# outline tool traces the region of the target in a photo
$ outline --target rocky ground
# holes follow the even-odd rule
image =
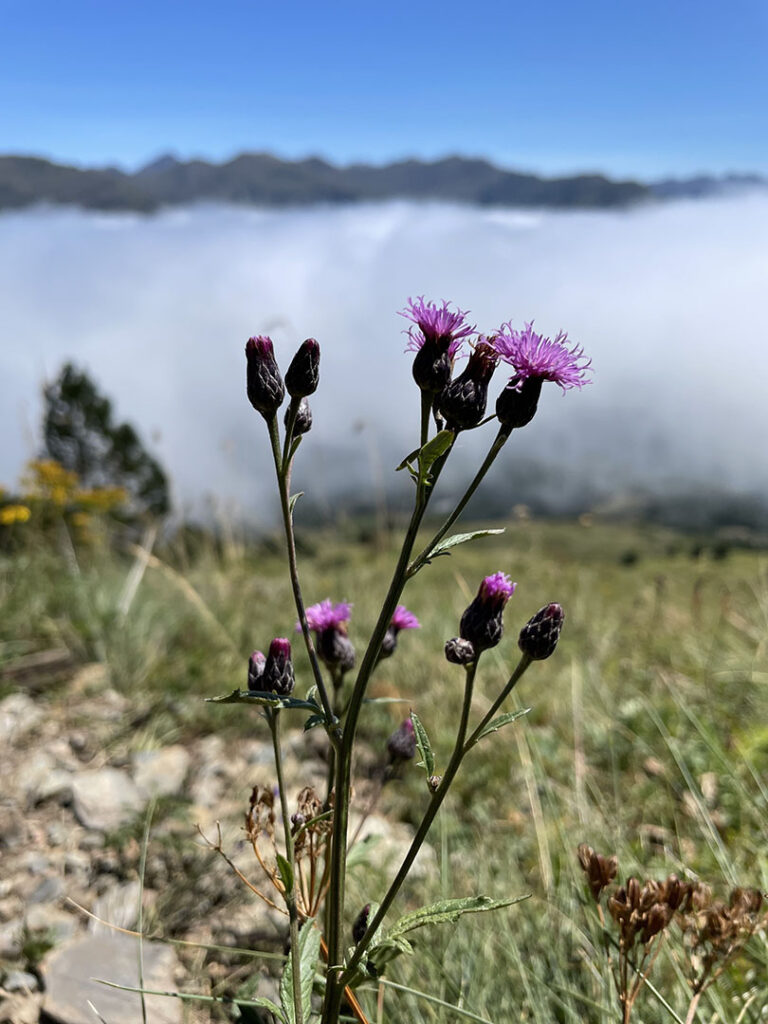
[[[102,666],[81,667],[59,690],[55,702],[23,687],[0,701],[0,748],[3,752],[3,785],[0,794],[0,1024],[32,1024],[38,1020],[63,1024],[133,1024],[142,1019],[138,995],[98,983],[95,978],[129,986],[138,984],[139,943],[135,935],[141,919],[144,988],[228,996],[243,991],[274,996],[275,980],[264,962],[236,953],[233,948],[281,951],[287,930],[284,916],[252,895],[221,856],[207,845],[204,835],[215,842],[220,822],[223,847],[236,866],[256,884],[266,884],[243,832],[243,816],[253,784],[268,785],[273,775],[271,742],[266,737],[225,741],[215,733],[182,745],[136,747],[128,698],[108,687]],[[324,786],[323,736],[287,734],[287,783],[293,800],[303,785]],[[371,867],[391,869],[409,842],[409,828],[375,813],[368,816],[358,838],[365,840]],[[229,1019],[212,1004],[148,996],[147,1019],[160,1024]],[[373,783],[360,784],[359,806],[366,807]],[[422,856],[422,871],[432,854],[427,848]],[[144,832],[151,815],[149,839],[144,847]],[[142,848],[146,850],[143,883],[141,879]]]

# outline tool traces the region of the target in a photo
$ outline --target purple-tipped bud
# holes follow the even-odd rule
[[[461,665],[467,665],[474,661],[476,656],[473,644],[468,640],[456,637],[445,642],[445,657],[451,663]]]
[[[302,398],[295,417],[293,429],[293,437],[306,433],[311,429],[313,420],[311,410],[308,402],[306,398]],[[285,427],[287,429],[290,416],[290,409],[286,409],[284,420]]]
[[[416,616],[403,605],[398,605],[392,617],[390,624],[382,642],[379,655],[379,659],[390,657],[396,649],[398,636],[401,630],[420,628],[420,624]]]
[[[391,734],[387,741],[387,749],[390,759],[390,764],[412,760],[416,751],[416,740],[414,727],[411,718],[406,718],[395,732]]]
[[[543,660],[551,656],[557,645],[564,621],[564,613],[562,607],[556,603],[551,603],[538,611],[521,630],[518,642],[521,651],[533,660]]]
[[[270,419],[277,411],[285,398],[285,389],[280,372],[274,357],[273,343],[269,337],[256,336],[249,339],[245,348],[247,363],[247,394],[250,402],[266,419]]]
[[[477,654],[498,644],[503,634],[503,610],[516,587],[503,572],[498,572],[483,579],[476,597],[464,612],[460,624],[460,635],[462,639],[469,640]]]
[[[320,350],[319,343],[315,339],[311,338],[303,342],[290,364],[285,376],[285,386],[289,394],[294,398],[309,396],[315,392],[319,383],[319,372]]]
[[[352,935],[354,943],[358,945],[364,936],[367,929],[371,908],[371,904],[366,904],[362,909],[354,921],[352,929]]]
[[[498,357],[492,345],[482,341],[475,348],[464,371],[446,386],[438,400],[438,408],[445,420],[448,430],[470,429],[478,425],[485,414],[487,402],[488,385],[498,362]]]
[[[291,643],[285,638],[275,638],[271,642],[261,682],[263,690],[267,692],[273,692],[281,696],[289,696],[294,689],[294,670],[291,658]]]
[[[349,671],[355,665],[355,650],[347,635],[346,624],[350,617],[351,607],[347,602],[333,604],[329,598],[306,609],[307,625],[316,633],[316,645],[319,656],[329,668],[339,667],[342,672]],[[297,632],[301,626],[297,623]]]
[[[264,671],[266,660],[264,655],[260,650],[256,650],[250,655],[248,666],[248,690],[255,691],[261,690],[262,686],[262,678]]]
[[[415,300],[410,299],[407,308],[400,314],[412,322],[412,327],[408,329],[409,339],[408,349],[416,352],[412,369],[413,377],[420,389],[432,393],[440,393],[450,380],[454,359],[466,337],[475,329],[465,322],[466,312],[459,309],[452,311],[449,303],[444,301],[439,307],[436,303],[426,301],[422,296]]]
[[[509,430],[526,426],[533,418],[536,412],[543,382],[542,377],[530,377],[525,379],[515,376],[509,382],[499,396],[496,403],[496,414],[500,423]]]

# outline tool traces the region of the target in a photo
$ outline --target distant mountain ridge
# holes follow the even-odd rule
[[[599,174],[545,177],[503,169],[487,161],[454,156],[434,161],[406,160],[379,166],[364,164],[338,166],[316,158],[288,162],[267,153],[245,153],[221,164],[199,160],[181,161],[171,155],[161,156],[133,174],[112,167],[83,169],[28,156],[0,156],[0,209],[18,209],[39,203],[68,204],[90,209],[150,212],[163,207],[206,201],[280,207],[321,203],[348,203],[400,198],[459,202],[479,205],[572,208],[620,207],[652,199],[698,197],[738,187],[765,187],[768,182],[758,176],[701,177],[648,184],[630,180],[614,180]]]

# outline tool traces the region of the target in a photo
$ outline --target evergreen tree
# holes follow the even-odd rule
[[[101,394],[89,376],[70,363],[66,363],[55,381],[44,388],[44,403],[43,432],[45,453],[67,469],[75,471],[84,487],[118,486],[125,489],[129,497],[129,508],[132,515],[138,517],[145,515],[162,516],[170,510],[169,490],[167,476],[158,461],[149,454],[133,427],[127,423],[114,423],[111,401]]]

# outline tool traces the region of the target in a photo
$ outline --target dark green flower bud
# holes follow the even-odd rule
[[[519,376],[514,376],[498,397],[496,405],[496,414],[500,424],[510,429],[523,427],[531,421],[536,413],[543,381],[542,377],[528,377],[521,381]]]
[[[288,392],[293,398],[309,396],[314,393],[319,383],[319,372],[320,350],[318,342],[311,338],[303,342],[293,359],[285,375],[285,385]]]
[[[564,621],[564,613],[562,607],[556,603],[551,603],[538,611],[521,630],[518,642],[521,651],[533,660],[543,660],[551,656],[557,645]]]
[[[266,419],[270,419],[277,411],[285,398],[285,390],[282,378],[274,356],[273,344],[270,338],[262,336],[249,338],[245,349],[247,360],[247,394],[250,402]]]

